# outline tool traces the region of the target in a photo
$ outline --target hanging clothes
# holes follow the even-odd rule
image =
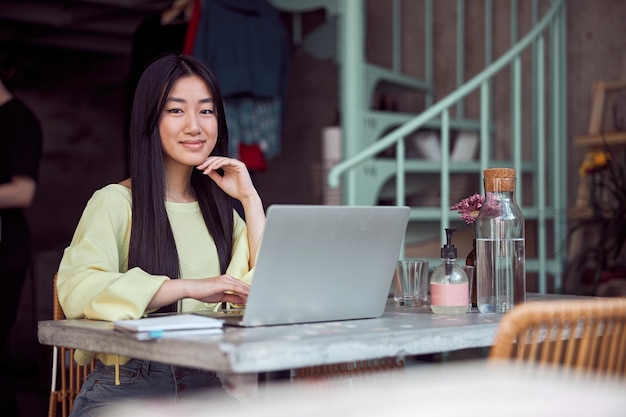
[[[225,99],[225,113],[228,126],[229,138],[239,138],[235,141],[229,140],[229,154],[239,156],[250,169],[266,170],[265,164],[259,160],[261,155],[266,161],[280,154],[280,145],[279,134],[281,127],[282,101],[277,98],[255,98],[244,96]],[[260,153],[253,147],[258,147]]]
[[[189,28],[185,46],[193,45],[193,54],[207,64],[213,71],[218,79],[226,107],[225,111],[229,126],[230,156],[238,158],[240,145],[258,146],[264,157],[269,160],[280,152],[280,132],[282,124],[282,104],[285,96],[290,55],[288,37],[278,11],[265,0],[200,0],[200,11],[196,6],[194,13],[199,13],[197,24]]]

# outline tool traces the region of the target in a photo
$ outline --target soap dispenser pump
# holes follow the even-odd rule
[[[457,249],[452,243],[452,233],[457,230],[446,228],[446,243],[441,249],[441,257],[442,263],[437,267],[433,271],[430,282],[431,306],[433,313],[440,314],[463,314],[468,312],[469,308],[469,284],[467,276],[461,266],[457,265]]]

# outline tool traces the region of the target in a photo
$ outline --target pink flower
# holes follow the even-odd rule
[[[471,224],[475,222],[481,208],[484,202],[484,196],[480,194],[475,194],[463,199],[449,209],[456,210],[460,214],[462,218],[467,224]]]

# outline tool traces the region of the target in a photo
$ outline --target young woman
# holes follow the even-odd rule
[[[246,302],[252,271],[265,222],[262,202],[243,163],[227,157],[228,135],[220,90],[214,76],[199,60],[189,56],[167,55],[153,62],[144,72],[137,86],[132,110],[130,135],[131,145],[130,178],[96,191],[86,206],[70,245],[65,251],[59,267],[57,287],[60,301],[66,317],[105,320],[134,319],[156,311],[188,311],[211,308],[226,302],[241,304]],[[215,373],[95,352],[96,368],[88,377],[74,403],[72,416],[97,415],[111,405],[127,399],[154,398],[175,400],[198,389],[213,387],[222,395],[221,384]],[[77,352],[78,363],[88,363],[95,354],[88,352]],[[234,198],[240,202],[244,212],[245,223],[233,208]]]

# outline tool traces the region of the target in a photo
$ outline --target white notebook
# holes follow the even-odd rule
[[[191,314],[176,314],[172,315],[168,315],[129,320],[119,320],[114,322],[114,329],[130,334],[139,340],[146,340],[173,337],[178,337],[211,334],[219,334],[223,332],[222,326],[223,322],[219,319]]]

